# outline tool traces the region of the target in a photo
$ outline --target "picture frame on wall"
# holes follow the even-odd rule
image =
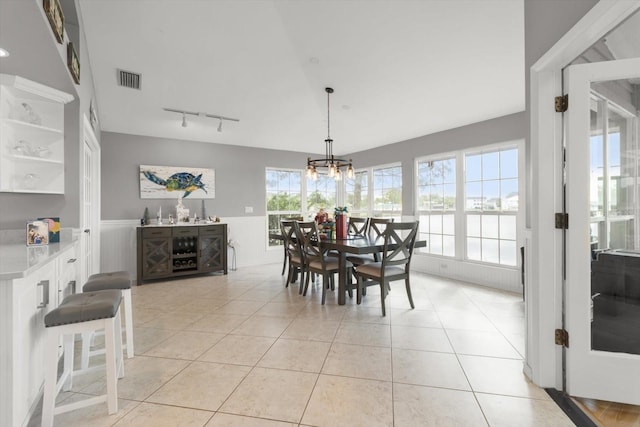
[[[141,199],[174,199],[178,198],[201,199],[215,199],[215,170],[211,168],[202,168],[184,167],[140,165],[140,195]]]
[[[72,42],[69,42],[67,46],[67,64],[73,80],[76,84],[80,84],[80,63],[76,52]]]
[[[26,242],[27,246],[41,246],[49,244],[49,231],[48,222],[46,221],[36,220],[38,221],[28,221],[26,227]]]
[[[62,44],[64,37],[64,17],[61,6],[59,0],[43,0],[43,7],[55,37],[58,43]]]

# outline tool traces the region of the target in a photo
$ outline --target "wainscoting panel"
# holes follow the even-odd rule
[[[140,225],[140,219],[135,220],[111,220],[101,221],[101,231],[100,240],[101,244],[100,251],[101,256],[100,267],[100,272],[117,271],[129,271],[131,278],[136,278],[136,227]]]

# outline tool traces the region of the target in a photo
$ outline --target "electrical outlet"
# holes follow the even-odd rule
[[[253,207],[251,206],[246,206],[245,209],[245,214],[248,214],[253,213]]]

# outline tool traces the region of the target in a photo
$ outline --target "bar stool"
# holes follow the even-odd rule
[[[122,291],[125,322],[125,347],[128,358],[134,358],[134,352],[133,324],[132,311],[131,284],[128,271],[118,271],[116,272],[99,273],[90,276],[83,287],[83,292],[88,292],[105,290],[110,289],[117,289]],[[105,353],[104,349],[98,350],[91,350],[91,333],[87,333],[83,337],[81,364],[82,369],[88,369],[90,357]]]
[[[65,298],[60,305],[45,316],[46,338],[44,357],[45,381],[42,414],[42,426],[52,427],[55,415],[106,401],[109,415],[118,412],[117,393],[117,378],[123,378],[124,372],[122,345],[122,337],[120,332],[120,316],[119,307],[123,296],[120,290],[102,291],[74,294]],[[107,394],[56,407],[55,400],[61,389],[67,391],[71,389],[73,376],[80,372],[73,370],[74,348],[74,337],[76,333],[82,333],[105,329]],[[60,337],[63,337],[63,373],[57,381],[58,365],[58,348]]]

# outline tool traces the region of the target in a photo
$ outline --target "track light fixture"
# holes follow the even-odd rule
[[[217,129],[218,132],[222,132],[222,123],[224,120],[229,121],[239,122],[239,119],[218,115],[200,112],[196,112],[176,109],[168,108],[163,108],[163,110],[180,114],[182,114],[182,121],[181,126],[186,128],[188,124],[186,119],[186,115],[190,115],[211,118],[220,120]]]
[[[346,168],[346,173],[348,178],[354,178],[354,172],[351,159],[347,160],[334,157],[332,148],[333,142],[330,136],[330,113],[329,96],[334,90],[328,87],[325,90],[327,94],[327,139],[325,139],[325,158],[315,159],[308,158],[307,162],[306,175],[314,180],[318,180],[318,168],[326,168],[328,177],[332,177],[337,181],[342,180],[343,174],[341,170],[342,168]]]

